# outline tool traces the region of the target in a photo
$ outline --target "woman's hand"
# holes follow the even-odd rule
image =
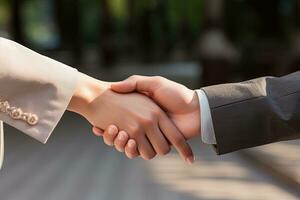
[[[160,107],[153,103],[153,101],[144,95],[135,93],[127,94],[119,94],[114,92],[109,89],[109,84],[105,83],[84,75],[83,75],[68,108],[70,110],[78,113],[85,117],[92,125],[104,129],[111,124],[117,125],[119,129],[127,132],[130,138],[135,140],[137,143],[138,150],[144,159],[150,159],[154,157],[156,153],[163,155],[169,152],[170,148],[167,140],[174,145],[183,158],[188,162],[192,162],[194,158],[191,148],[186,142],[185,139],[165,113]]]
[[[93,127],[93,133],[97,136],[102,136],[105,144],[109,146],[115,146],[116,149],[120,152],[125,152],[126,156],[130,159],[132,159],[139,156],[139,154],[136,141],[134,139],[130,139],[128,134],[124,131],[119,131],[117,127],[115,125],[111,125],[104,131],[96,127]]]

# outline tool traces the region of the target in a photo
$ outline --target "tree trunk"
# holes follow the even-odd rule
[[[105,67],[109,67],[113,65],[115,61],[115,47],[113,39],[113,28],[111,15],[109,9],[108,1],[106,0],[100,0],[100,28],[100,50],[101,64]]]
[[[24,1],[20,0],[11,0],[11,31],[13,39],[13,40],[22,44],[25,44],[25,36],[23,28],[22,15],[21,17],[22,3]]]
[[[80,17],[79,0],[54,0],[53,3],[54,3],[55,19],[58,29],[61,41],[60,46],[61,50],[62,49],[70,50],[72,53],[73,62],[69,64],[76,65],[80,65],[82,56],[82,39],[80,27]]]
[[[199,42],[199,46],[198,51],[200,66],[204,67],[203,68],[202,79],[204,85],[209,85],[221,83],[228,81],[231,77],[231,73],[236,55],[236,51],[235,50],[226,37],[223,28],[222,17],[223,13],[223,9],[225,1],[221,0],[205,0],[204,5],[204,30]]]

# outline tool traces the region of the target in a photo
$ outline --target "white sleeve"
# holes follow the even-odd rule
[[[214,129],[212,121],[211,113],[208,100],[206,95],[204,91],[200,89],[201,90],[196,90],[198,96],[200,107],[200,111],[201,129],[201,137],[203,142],[207,144],[216,144],[216,141]]]
[[[60,120],[68,105],[77,85],[79,74],[77,70],[61,63],[39,54],[15,42],[0,37],[0,120],[18,129],[24,133],[38,140],[43,143],[45,143]]]

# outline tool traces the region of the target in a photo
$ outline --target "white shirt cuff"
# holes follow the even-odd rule
[[[216,141],[214,129],[212,121],[211,112],[209,105],[209,103],[206,95],[204,91],[200,89],[196,91],[198,95],[198,96],[200,108],[201,130],[201,137],[203,142],[207,144],[216,144]]]

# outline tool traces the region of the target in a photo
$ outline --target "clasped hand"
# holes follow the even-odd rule
[[[184,86],[161,77],[155,77],[133,76],[124,81],[116,83],[106,83],[92,78],[82,74],[77,88],[68,108],[70,110],[78,113],[87,119],[93,126],[93,131],[95,135],[103,137],[105,143],[110,146],[114,145],[117,150],[126,154],[128,158],[133,158],[140,155],[143,159],[149,160],[156,155],[166,155],[170,150],[170,145],[173,145],[185,161],[190,164],[194,162],[194,155],[189,145],[186,140],[200,134],[200,119],[199,102],[197,96],[194,91],[189,89]]]

